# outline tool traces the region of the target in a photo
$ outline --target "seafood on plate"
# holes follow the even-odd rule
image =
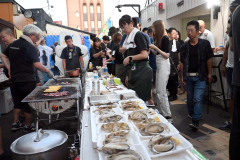
[[[114,102],[109,102],[111,101],[107,102],[103,102],[92,104],[95,106],[108,105],[114,105]]]
[[[117,154],[114,154],[108,157],[107,156],[107,160],[144,160],[144,158],[138,153],[132,150],[128,150],[128,151],[121,152]]]
[[[150,118],[148,119],[147,119],[141,122],[133,121],[135,125],[139,130],[144,128],[149,125],[154,123],[157,121],[154,119]]]
[[[107,114],[103,114],[99,119],[100,122],[102,123],[117,122],[121,120],[122,119],[124,118],[120,115],[109,113],[105,113]]]
[[[104,105],[98,106],[98,108],[97,109],[93,111],[93,113],[98,112],[100,113],[102,110],[115,108],[117,106],[114,104],[112,105]]]
[[[129,131],[130,129],[130,128],[128,124],[123,122],[114,122],[112,123],[102,124],[101,129],[104,130],[109,133],[113,132],[122,131],[126,131],[124,130]]]
[[[175,150],[176,148],[176,144],[174,140],[172,140],[172,136],[164,136],[160,135],[156,135],[154,136],[150,139],[148,147],[149,149],[150,150],[156,153],[166,152],[168,151]]]
[[[129,100],[131,101],[126,101],[121,103],[121,108],[125,111],[131,111],[140,110],[140,107],[139,102],[135,101],[133,101]]]
[[[99,148],[98,147],[98,151],[100,151],[106,154],[111,154],[109,155],[116,154],[117,154],[121,152],[130,150],[130,145],[129,145],[125,143],[107,143],[109,144],[105,144],[103,147]]]
[[[140,132],[142,135],[143,136],[148,136],[160,134],[163,133],[161,134],[166,134],[170,133],[170,130],[168,126],[164,123],[152,123],[154,124],[150,124],[140,130]]]
[[[103,146],[104,145],[108,143],[122,143],[126,142],[124,143],[128,142],[127,138],[123,137],[125,136],[130,132],[128,131],[116,131],[118,132],[114,132],[108,135],[103,142]]]

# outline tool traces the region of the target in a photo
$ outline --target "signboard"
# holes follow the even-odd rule
[[[60,25],[62,25],[62,21],[54,21],[52,22]]]

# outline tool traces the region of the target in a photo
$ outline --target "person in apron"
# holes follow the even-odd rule
[[[159,20],[158,20],[153,23],[152,27],[154,36],[153,35],[155,46],[153,43],[149,46],[153,52],[156,56],[157,71],[156,72],[156,83],[157,101],[157,105],[160,111],[167,120],[171,123],[173,123],[172,114],[171,116],[170,106],[166,89],[166,85],[167,86],[170,73],[170,68],[169,55],[170,57],[169,48],[169,39],[167,36],[166,30],[163,21]]]
[[[124,59],[123,64],[128,66],[127,67],[127,76],[125,82],[129,89],[133,89],[142,100],[147,101],[151,98],[151,90],[152,74],[152,70],[148,62],[148,49],[149,51],[148,45],[144,37],[140,31],[136,28],[134,28],[132,18],[128,15],[123,15],[119,21],[119,26],[120,26],[122,30],[127,36],[123,44],[123,48],[126,48],[127,57]]]

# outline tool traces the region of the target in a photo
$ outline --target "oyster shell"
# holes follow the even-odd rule
[[[122,143],[110,143],[106,144],[102,147],[97,149],[100,151],[101,151],[106,154],[116,154],[121,152],[126,151],[130,149],[130,146],[128,144]]]
[[[113,114],[116,112],[111,109],[103,109],[99,112],[100,115],[107,114],[111,114],[109,113]]]
[[[114,137],[109,137],[108,139],[108,137],[103,141],[103,145],[110,143],[127,143],[128,142],[127,138],[126,138],[119,136],[112,136]]]
[[[103,123],[116,122],[120,121],[123,117],[119,115],[110,113],[111,114],[103,114],[99,119],[100,122]]]
[[[102,103],[97,103],[93,104],[94,106],[107,105],[113,105],[115,103],[111,102],[100,102]]]
[[[140,107],[138,103],[139,102],[133,101],[128,101],[120,103],[122,104],[121,108],[125,111],[132,111],[139,110],[139,106]]]
[[[129,118],[133,120],[142,121],[148,119],[148,117],[144,112],[140,111],[135,111],[129,114]]]
[[[109,133],[114,132],[125,130],[130,130],[130,129],[127,123],[118,123],[117,122],[113,123],[103,124],[101,127],[102,130],[104,130]]]
[[[163,134],[168,134],[170,131],[169,127],[165,124],[163,123],[152,123],[154,124],[149,124],[149,125],[142,129],[141,129],[140,133],[144,136],[154,135],[162,133]]]
[[[176,149],[176,144],[171,138],[171,136],[167,136],[158,135],[154,136],[150,139],[148,147],[150,148],[148,149],[156,153],[166,152],[172,150]]]
[[[146,120],[139,123],[140,122],[134,122],[137,128],[140,130],[144,128],[150,124],[152,124],[156,122],[155,119],[149,118],[151,119],[146,119]]]
[[[124,137],[124,136],[128,134],[130,132],[128,131],[124,130],[126,131],[122,131],[114,132],[108,135],[103,142],[103,146],[104,145],[108,143],[125,143],[129,141]]]
[[[127,150],[129,151],[125,151],[117,154],[112,155],[108,157],[107,156],[107,160],[144,160],[142,156],[134,151],[132,150]]]
[[[106,105],[98,106],[98,108],[97,109],[93,111],[93,113],[98,112],[100,113],[102,110],[107,109],[111,109],[116,107],[114,104],[112,105]]]

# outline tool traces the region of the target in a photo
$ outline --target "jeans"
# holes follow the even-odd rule
[[[234,84],[233,88],[234,96],[233,94],[234,103],[233,120],[231,129],[230,140],[229,150],[230,160],[239,160],[240,158],[240,146],[239,148],[240,140],[240,86],[235,86]]]
[[[203,96],[206,86],[206,81],[200,81],[200,79],[198,76],[194,76],[192,77],[188,77],[186,83],[185,88],[187,92],[187,103],[188,111],[189,113],[193,113],[192,118],[194,120],[199,121],[202,115],[202,108],[203,100]]]
[[[230,88],[230,98],[233,98],[233,89],[232,80],[233,72],[233,68],[226,68],[226,75],[228,87]]]

